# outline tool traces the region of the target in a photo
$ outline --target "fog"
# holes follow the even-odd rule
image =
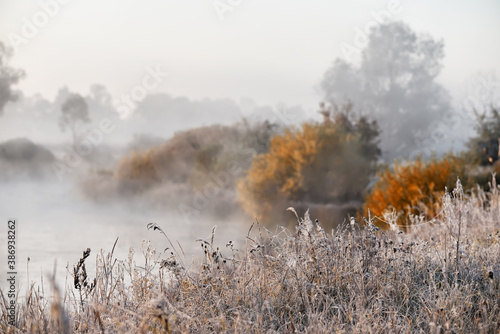
[[[111,251],[117,238],[114,254],[117,259],[126,260],[132,247],[135,252],[136,263],[139,267],[144,259],[141,254],[148,240],[157,251],[160,258],[170,257],[171,248],[165,237],[156,231],[148,230],[147,223],[154,222],[161,226],[174,243],[178,241],[181,245],[185,256],[183,260],[186,264],[199,263],[202,252],[197,239],[207,239],[213,226],[217,226],[215,242],[224,246],[230,239],[239,244],[243,243],[245,230],[250,226],[251,220],[241,219],[249,226],[244,226],[228,221],[220,221],[206,216],[192,218],[187,225],[182,217],[175,211],[156,210],[145,207],[135,207],[131,209],[124,205],[100,205],[83,197],[75,188],[73,183],[20,181],[15,182],[2,183],[2,190],[0,194],[1,212],[8,219],[16,219],[17,255],[18,281],[22,295],[28,287],[28,272],[30,282],[46,283],[45,289],[51,289],[46,279],[55,273],[61,288],[66,287],[66,280],[71,285],[73,266],[79,259],[86,248],[91,248],[93,257],[102,251],[106,254]],[[96,272],[92,260],[88,265],[89,275]],[[0,257],[0,266],[5,269],[7,262],[6,257]],[[3,288],[7,273],[4,270],[0,275]]]
[[[308,4],[232,2],[230,9],[221,12],[217,6],[152,1],[103,4],[92,1],[66,4],[47,1],[23,5],[13,1],[0,4],[0,220],[17,219],[17,265],[21,284],[24,288],[55,270],[61,287],[84,249],[109,252],[118,237],[115,256],[125,260],[132,246],[138,254],[146,239],[161,253],[167,246],[167,240],[157,231],[147,230],[147,223],[156,222],[183,248],[186,264],[202,255],[197,239],[206,237],[217,224],[216,243],[222,248],[230,239],[243,248],[247,231],[256,218],[239,208],[237,185],[256,156],[268,152],[273,136],[309,121],[321,122],[321,109],[338,110],[352,102],[354,114],[376,122],[380,132],[380,164],[461,150],[474,133],[475,112],[500,104],[498,78],[500,51],[498,44],[500,5],[484,0],[467,22],[472,34],[464,34],[463,16],[472,12],[470,5],[448,2],[448,8],[426,0],[417,4],[357,1],[348,6],[320,0]],[[310,208],[341,210],[351,203],[303,203],[296,203],[304,211]],[[0,288],[5,282],[6,257],[4,251],[0,252]],[[282,221],[262,222],[270,229],[278,228]],[[280,207],[278,216],[284,220],[291,217]],[[3,226],[0,233],[3,245],[8,232]],[[35,20],[42,14],[48,17],[44,25]],[[50,14],[44,4],[52,3]]]

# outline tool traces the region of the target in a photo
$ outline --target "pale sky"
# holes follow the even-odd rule
[[[148,67],[160,66],[171,75],[154,91],[193,98],[230,98],[235,100],[250,97],[260,104],[301,105],[308,110],[315,109],[321,97],[316,90],[324,72],[337,57],[341,57],[340,45],[344,42],[353,44],[356,28],[363,29],[367,23],[374,20],[371,13],[386,10],[391,1],[269,0],[174,1],[170,0],[66,0],[56,8],[49,8],[57,12],[44,23],[41,4],[59,3],[55,0],[28,1],[0,0],[0,40],[8,44],[13,33],[22,36],[26,20],[44,25],[21,45],[10,63],[26,71],[27,76],[18,87],[27,95],[38,93],[52,100],[58,89],[65,85],[72,91],[86,94],[91,84],[97,83],[105,85],[114,96],[130,92],[133,87],[141,83]],[[392,18],[406,22],[414,31],[427,33],[445,42],[444,70],[438,79],[457,99],[468,78],[479,71],[500,73],[500,0],[462,1],[412,0],[400,2],[401,12]],[[213,5],[218,2],[236,4],[232,11],[226,11],[222,21]]]

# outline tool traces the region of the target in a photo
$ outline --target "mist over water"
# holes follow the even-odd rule
[[[184,262],[188,267],[194,258],[198,262],[203,254],[199,242],[194,240],[209,236],[213,225],[217,225],[214,243],[222,248],[230,239],[241,248],[245,233],[252,221],[217,221],[202,214],[192,217],[188,223],[175,211],[168,212],[144,207],[131,209],[124,204],[104,205],[85,200],[71,182],[49,182],[24,181],[13,183],[1,183],[0,210],[4,217],[16,218],[16,268],[18,275],[19,292],[23,295],[28,286],[28,267],[30,282],[45,283],[45,288],[49,287],[47,278],[52,274],[55,267],[56,279],[62,289],[65,285],[66,278],[70,287],[72,283],[73,265],[78,262],[84,250],[91,248],[91,257],[86,261],[90,279],[95,272],[95,255],[103,249],[104,255],[110,252],[116,239],[119,238],[114,251],[114,259],[127,260],[130,248],[134,248],[136,265],[141,266],[141,247],[148,239],[159,254],[167,247],[171,247],[165,237],[157,231],[147,230],[147,223],[154,222],[159,224],[177,248],[176,240],[180,243],[185,254]],[[6,220],[0,233],[2,245],[6,245]],[[2,271],[0,275],[1,289],[6,287],[6,271]],[[0,267],[7,268],[6,257],[2,256],[0,260]],[[170,250],[160,258],[167,258],[170,254]]]

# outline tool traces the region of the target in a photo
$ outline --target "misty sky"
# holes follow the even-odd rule
[[[155,91],[193,98],[229,98],[237,100],[248,96],[260,104],[302,105],[307,110],[315,110],[320,98],[317,88],[323,74],[335,58],[342,57],[340,46],[343,42],[353,44],[356,28],[364,29],[366,23],[374,20],[371,13],[386,10],[390,1],[343,1],[321,0],[299,1],[284,0],[268,1],[261,0],[243,1],[231,11],[225,12],[223,21],[213,7],[214,1],[130,0],[67,0],[53,17],[19,48],[10,64],[26,70],[27,76],[18,87],[27,95],[38,93],[52,100],[60,87],[67,85],[72,91],[86,93],[92,83],[104,84],[115,97],[128,92],[144,78],[146,66],[160,66],[171,74]],[[443,71],[438,80],[458,99],[467,79],[479,71],[500,71],[500,0],[464,1],[443,1],[417,0],[401,2],[401,13],[393,16],[394,20],[402,20],[418,33],[427,32],[435,38],[444,40],[446,54]],[[21,36],[25,18],[33,22],[33,16],[42,10],[38,1],[1,0],[0,5],[0,39],[9,45],[9,35],[17,34]]]

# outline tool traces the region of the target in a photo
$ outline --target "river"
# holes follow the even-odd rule
[[[219,221],[198,214],[187,223],[176,212],[170,213],[145,208],[132,210],[125,205],[96,204],[84,198],[72,183],[58,183],[16,182],[0,184],[0,238],[1,242],[0,257],[0,288],[4,289],[8,287],[7,248],[7,223],[9,219],[16,219],[16,291],[21,297],[32,282],[41,287],[41,283],[48,287],[48,277],[55,271],[57,284],[62,288],[67,288],[72,281],[73,266],[80,258],[84,250],[90,248],[92,252],[86,266],[90,277],[95,267],[95,255],[102,250],[106,253],[110,252],[116,239],[118,239],[113,257],[126,260],[131,247],[136,250],[135,257],[140,264],[141,246],[144,241],[150,241],[151,246],[162,252],[170,244],[160,232],[147,229],[147,224],[153,222],[160,225],[174,245],[178,240],[185,254],[184,264],[195,262],[203,255],[198,238],[207,238],[210,234],[213,226],[217,225],[214,243],[223,249],[225,244],[230,240],[236,242],[236,248],[243,248],[244,236],[251,224],[251,219]]]

